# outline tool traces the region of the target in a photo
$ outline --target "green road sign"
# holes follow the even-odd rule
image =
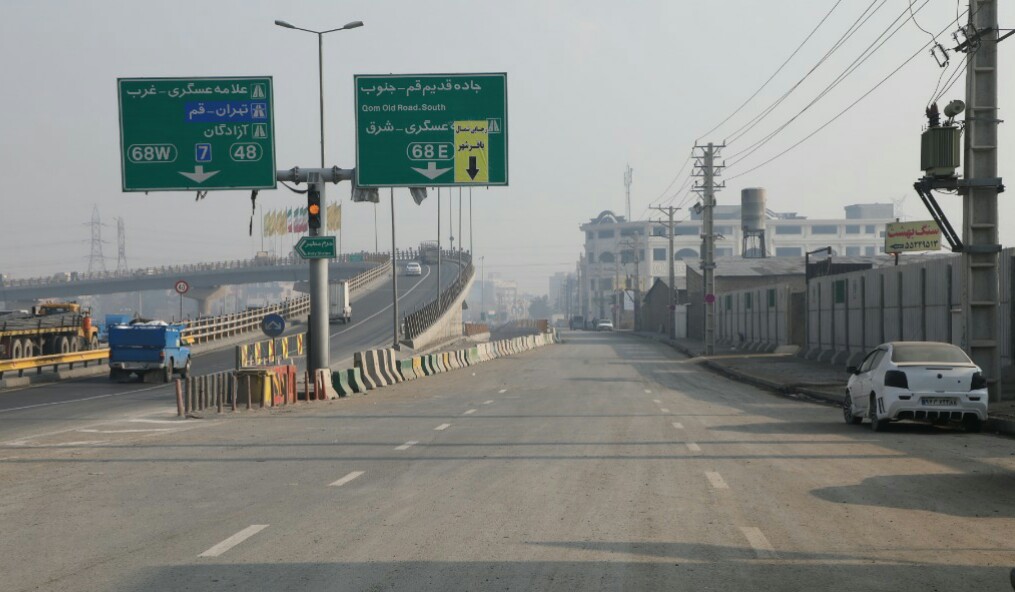
[[[335,258],[337,253],[336,246],[336,241],[334,236],[302,236],[294,248],[303,259],[326,259]]]
[[[354,76],[356,104],[356,183],[363,187],[508,185],[507,82],[505,73],[479,74],[359,75]]]
[[[276,187],[272,77],[214,77],[210,78],[118,78],[121,151],[122,189],[127,191],[246,189],[270,189]]]

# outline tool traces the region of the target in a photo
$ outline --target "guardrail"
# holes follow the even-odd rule
[[[405,340],[411,340],[419,336],[444,315],[455,301],[474,274],[474,268],[471,262],[471,257],[466,254],[461,261],[466,264],[454,282],[440,294],[439,298],[429,302],[403,318],[404,330],[404,336]]]
[[[188,344],[202,344],[259,329],[261,322],[266,315],[276,313],[288,318],[292,318],[309,314],[310,306],[309,295],[299,298],[242,312],[184,322],[185,327],[183,335]],[[50,367],[54,373],[63,365],[72,370],[76,364],[86,365],[90,362],[108,359],[108,348],[64,354],[39,356],[11,360],[0,360],[0,379],[4,378],[5,372],[17,372],[17,377],[23,377],[26,370],[36,369],[36,374],[41,374]],[[384,255],[378,265],[354,277],[349,281],[351,290],[359,289],[389,272],[388,257]]]
[[[66,365],[70,369],[74,369],[76,363],[86,367],[91,362],[101,362],[108,358],[108,348],[63,354],[58,354],[6,360],[0,360],[0,378],[4,377],[5,373],[16,372],[18,377],[23,377],[25,371],[35,369],[39,375],[47,368],[51,367],[54,372],[58,371],[59,367]]]

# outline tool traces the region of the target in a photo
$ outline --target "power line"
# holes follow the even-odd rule
[[[876,85],[850,104],[829,120],[800,140],[776,155],[749,169],[727,178],[730,180],[737,178],[754,171],[768,164],[786,154],[818,133],[850,110],[868,96],[876,90],[929,47],[934,42],[928,42],[880,81]],[[953,25],[956,21],[952,21],[943,29],[939,35]]]
[[[916,19],[914,14],[913,7],[914,0],[909,0],[909,5],[908,7],[910,15],[910,18],[913,23],[917,27],[922,31],[931,37],[932,41],[936,41],[936,36],[935,36],[921,26]]]
[[[813,99],[792,117],[766,136],[744,149],[729,156],[732,160],[729,166],[734,166],[739,162],[748,157],[769,142],[835,88],[868,60],[905,26],[905,21],[899,22],[904,16],[904,11],[870,44],[830,83]],[[925,0],[917,11],[921,10],[928,4],[930,0]]]
[[[696,143],[702,138],[709,135],[739,113],[748,104],[778,75],[820,28],[842,2],[842,0],[838,0],[803,40],[775,71],[759,88],[728,116],[709,130],[703,134],[695,141]]]
[[[833,45],[792,87],[755,117],[730,134],[727,144],[734,142],[760,123],[798,88],[824,63],[858,31],[862,28],[877,11],[884,5],[887,0],[880,0],[880,4],[875,8],[873,7],[879,0],[872,0],[871,2],[843,34]]]

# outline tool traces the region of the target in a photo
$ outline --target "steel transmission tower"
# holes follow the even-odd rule
[[[624,175],[624,182],[626,193],[626,218],[628,222],[632,222],[631,215],[631,203],[630,190],[633,179],[633,169],[627,164]]]
[[[117,218],[117,237],[118,251],[116,272],[126,272],[128,269],[125,245],[125,230],[123,218]]]
[[[103,242],[101,236],[101,231],[102,223],[97,205],[94,205],[90,225],[91,230],[90,251],[88,269],[88,273],[101,272],[106,271],[105,260],[102,249]]]
[[[716,160],[725,144],[719,145],[709,143],[704,146],[695,146],[695,176],[702,178],[695,183],[694,191],[701,196],[702,232],[702,242],[701,265],[704,287],[704,321],[705,355],[713,355],[715,346],[715,261],[714,257],[715,245],[714,220],[715,192],[723,188],[725,184],[717,184],[716,179],[725,165],[717,164]]]

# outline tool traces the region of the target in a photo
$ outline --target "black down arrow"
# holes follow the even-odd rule
[[[473,156],[469,156],[469,167],[465,170],[469,175],[471,180],[474,180],[479,171],[477,164],[477,157]]]

